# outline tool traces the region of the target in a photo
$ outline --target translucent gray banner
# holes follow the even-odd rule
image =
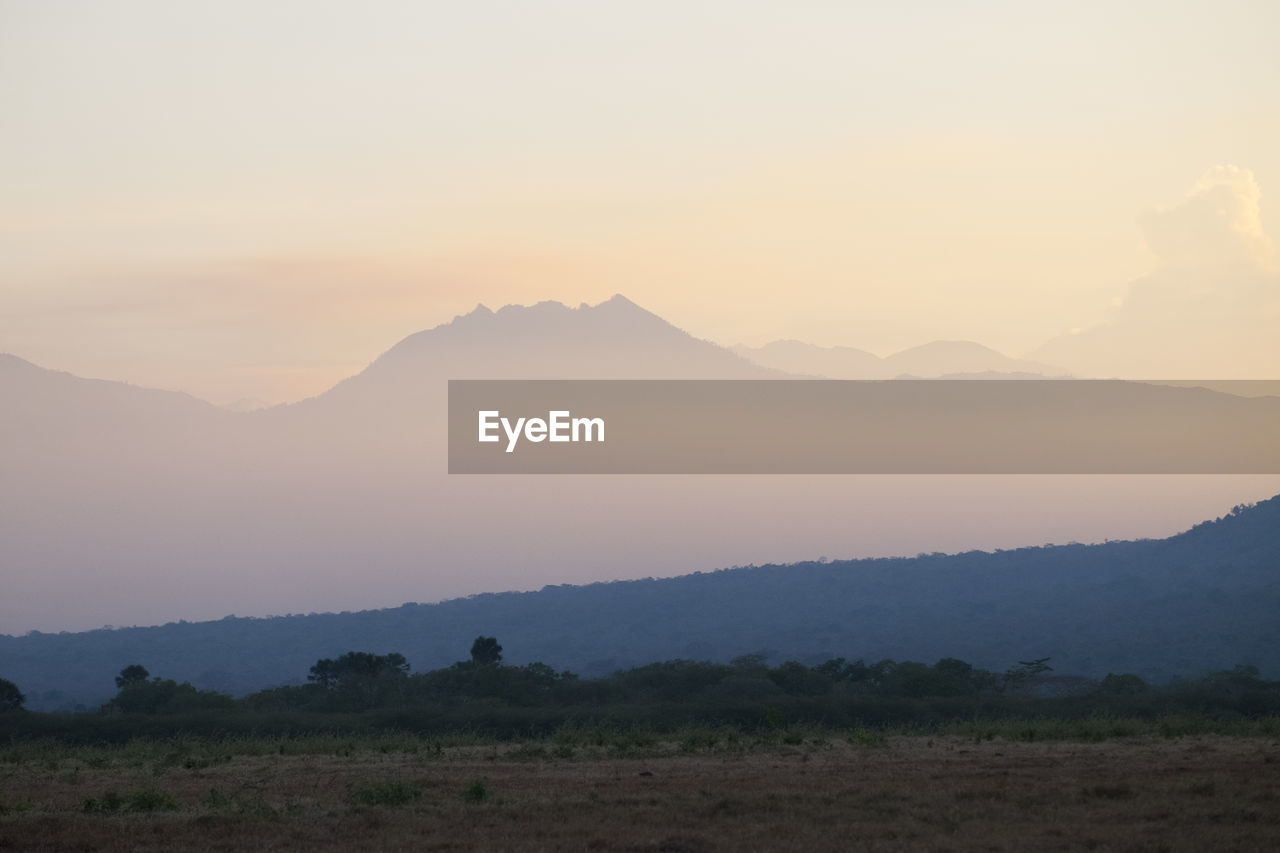
[[[1280,382],[1161,383],[1090,380],[902,380],[880,381],[774,380],[450,380],[448,421],[449,471],[455,474],[569,473],[636,474],[884,474],[991,473],[1280,474]]]

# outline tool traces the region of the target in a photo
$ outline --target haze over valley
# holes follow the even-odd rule
[[[729,566],[810,559],[891,556],[1170,535],[1226,508],[1280,493],[1280,476],[1097,477],[1072,476],[650,477],[451,477],[444,472],[445,383],[457,378],[782,378],[792,375],[689,335],[619,295],[598,305],[569,308],[554,302],[476,310],[399,342],[358,374],[305,402],[248,412],[229,412],[185,395],[51,372],[12,356],[0,357],[1,457],[6,483],[0,520],[0,555],[11,591],[0,611],[0,630],[11,634],[287,613],[350,610],[557,584],[685,574]],[[889,369],[925,376],[1034,367],[973,345],[941,344],[908,352]]]

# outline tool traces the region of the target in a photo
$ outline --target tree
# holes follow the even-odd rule
[[[321,659],[310,668],[308,679],[327,689],[336,689],[346,684],[372,680],[382,676],[402,676],[408,673],[410,666],[402,654],[395,652],[384,655],[351,651],[335,659]]]
[[[1004,675],[1004,689],[1018,690],[1044,673],[1054,669],[1046,663],[1050,658],[1047,657],[1025,661],[1018,661],[1018,666],[1008,669]]]
[[[25,697],[14,683],[6,679],[0,678],[0,712],[21,710],[25,702]]]
[[[883,659],[870,665],[866,669],[865,680],[874,686],[879,687],[888,683],[891,679],[894,672],[898,665],[893,659]]]
[[[122,690],[128,687],[144,683],[146,682],[150,674],[146,668],[138,664],[126,666],[115,679],[117,687]]]
[[[319,660],[309,669],[308,680],[316,683],[321,687],[327,690],[336,688],[339,683],[338,668],[337,661],[326,658]]]
[[[470,652],[472,662],[477,665],[493,665],[501,662],[503,648],[494,637],[478,636],[473,643]]]
[[[750,670],[760,672],[767,669],[766,662],[768,655],[764,653],[750,653],[737,656],[731,660],[730,665],[736,669],[745,670]]]
[[[768,678],[788,694],[813,696],[830,692],[833,683],[825,674],[795,661],[788,661],[769,671]]]
[[[402,695],[404,685],[410,666],[402,654],[394,652],[383,655],[351,651],[335,659],[320,659],[310,669],[308,679],[316,683],[326,691],[334,693],[339,704],[363,708],[375,707]]]
[[[1012,671],[1025,673],[1027,677],[1034,677],[1048,671],[1052,671],[1053,668],[1046,663],[1051,658],[1045,657],[1026,661],[1018,661],[1019,667]]]
[[[1108,673],[1097,688],[1100,693],[1115,695],[1137,695],[1149,691],[1149,685],[1139,676],[1135,674],[1122,674]]]
[[[225,694],[199,690],[187,682],[179,683],[171,679],[156,678],[149,681],[145,679],[126,685],[117,696],[104,706],[105,711],[144,714],[175,713],[187,713],[204,710],[226,711],[233,706],[233,699]]]
[[[940,674],[954,678],[960,681],[967,682],[971,679],[974,669],[972,665],[962,660],[955,658],[944,658],[939,660],[934,664],[933,669]]]

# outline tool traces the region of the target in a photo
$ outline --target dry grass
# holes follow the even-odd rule
[[[286,850],[618,850],[657,851],[840,850],[1280,851],[1280,744],[1269,738],[1203,737],[1099,743],[1022,743],[953,738],[900,737],[868,746],[863,738],[802,740],[799,744],[653,743],[633,757],[551,742],[502,747],[483,745],[407,751],[341,750],[327,754],[219,755],[215,745],[198,754],[32,755],[0,765],[0,849],[53,851]]]

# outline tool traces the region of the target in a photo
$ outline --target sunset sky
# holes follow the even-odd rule
[[[892,3],[610,3],[0,2],[0,351],[77,374],[187,391],[220,404],[246,396],[277,403],[319,393],[404,337],[484,303],[597,302],[618,291],[695,335],[729,345],[789,338],[889,352],[935,339],[971,339],[1019,356],[1072,332],[1096,351],[1045,350],[1090,367],[1097,351],[1162,353],[1184,347],[1186,324],[1207,328],[1200,364],[1217,375],[1271,375],[1280,370],[1280,346],[1266,343],[1280,322],[1276,216],[1280,191],[1280,4],[1270,2]],[[1236,338],[1254,343],[1238,352],[1211,344]]]

